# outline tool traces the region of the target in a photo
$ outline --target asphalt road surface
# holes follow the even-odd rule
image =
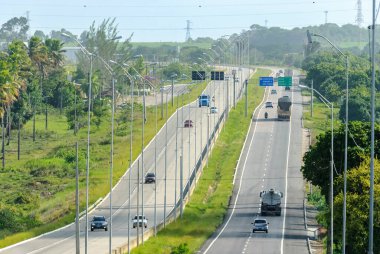
[[[277,90],[277,94],[271,94],[268,88],[266,101],[274,102],[274,108],[265,108],[265,102],[256,110],[250,129],[246,143],[239,164],[235,178],[235,186],[229,212],[224,223],[206,243],[199,253],[207,254],[225,253],[244,254],[250,253],[267,254],[291,254],[308,253],[303,208],[303,200],[304,196],[302,175],[300,171],[302,155],[302,132],[301,127],[302,105],[300,90],[296,86],[289,91],[285,91],[283,87],[273,87]],[[284,196],[282,200],[282,216],[260,216],[260,201],[259,193],[270,188],[283,192]],[[292,113],[290,121],[277,121],[277,98],[286,94],[292,98]],[[269,223],[269,233],[258,232],[252,233],[252,227],[251,222],[256,218],[266,218]],[[269,113],[269,119],[264,118],[265,111]]]
[[[88,214],[88,222],[95,215],[104,215],[110,223],[112,214],[112,231],[110,224],[108,231],[98,230],[91,232],[89,224],[86,232],[85,216],[80,219],[80,253],[85,253],[86,246],[85,241],[87,231],[87,253],[108,253],[110,248],[114,249],[125,244],[134,239],[144,231],[151,230],[154,226],[165,222],[164,218],[168,216],[180,199],[181,174],[180,167],[180,155],[183,159],[182,186],[185,186],[196,162],[200,157],[201,150],[207,147],[206,142],[224,109],[227,108],[227,102],[232,107],[233,86],[231,80],[227,86],[227,81],[212,81],[208,85],[204,93],[215,98],[210,105],[218,107],[218,113],[211,114],[209,107],[198,107],[197,101],[182,107],[168,119],[167,123],[139,156],[134,162],[130,170],[126,167],[126,172],[114,188],[112,192],[112,205],[110,210],[110,194]],[[75,225],[71,224],[63,228],[57,230],[6,248],[0,249],[0,253],[15,254],[33,254],[40,253],[49,254],[64,253],[71,254],[76,252]],[[144,214],[148,220],[148,228],[132,228],[132,217],[136,214]],[[243,68],[238,74],[241,81],[235,85],[235,96],[242,96],[242,81],[253,72]],[[143,178],[147,172],[156,172],[156,184],[143,184]],[[184,128],[184,120],[193,120],[193,128]],[[165,95],[165,101],[170,102],[170,90]],[[160,108],[158,108],[158,117],[160,117]],[[96,188],[96,186],[90,184],[90,188]],[[188,96],[181,92],[181,96]]]

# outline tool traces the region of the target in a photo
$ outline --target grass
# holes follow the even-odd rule
[[[318,135],[326,131],[331,130],[331,110],[323,103],[314,98],[313,109],[313,118],[311,115],[311,105],[309,104],[303,107],[303,115],[304,127],[311,130],[311,136],[312,144],[314,144]],[[334,107],[334,129],[338,127],[341,123],[338,117],[339,112],[339,108]],[[302,91],[302,95],[310,98],[310,93],[304,89]]]
[[[12,131],[11,142],[6,148],[6,168],[0,171],[0,180],[3,184],[4,189],[0,194],[0,200],[5,203],[12,203],[20,193],[29,193],[37,199],[32,202],[35,206],[29,212],[37,215],[40,219],[42,225],[38,227],[14,234],[0,230],[0,248],[4,247],[55,229],[73,221],[75,216],[74,196],[75,184],[74,165],[65,163],[63,159],[59,158],[59,154],[74,154],[75,150],[74,145],[78,140],[80,158],[79,165],[80,173],[80,190],[81,210],[85,209],[85,159],[87,136],[87,128],[85,127],[80,130],[77,136],[73,136],[73,131],[68,129],[66,117],[53,110],[49,112],[48,131],[44,130],[44,123],[45,119],[43,115],[36,115],[36,122],[37,135],[35,143],[32,140],[32,121],[26,123],[22,130],[21,141],[21,158],[17,161],[17,138],[16,131]],[[109,190],[109,160],[110,146],[106,138],[110,133],[110,122],[107,118],[103,120],[99,127],[91,126],[90,167],[90,183],[89,204],[94,203],[98,198],[106,195]],[[121,122],[115,126],[116,131],[124,128],[128,129],[124,135],[119,136],[115,135],[114,148],[114,185],[129,166],[129,125]],[[36,161],[36,165],[49,161],[48,166],[53,167],[57,166],[66,168],[67,175],[60,177],[50,175],[43,177],[34,177],[30,175],[31,170],[26,166],[32,161]],[[196,99],[206,86],[206,82],[189,86],[189,92],[182,97],[174,98],[174,108],[169,102],[168,109],[168,118],[175,112],[177,104],[180,106]],[[134,120],[133,151],[133,160],[140,154],[142,146],[141,141],[142,110],[141,106],[136,108]],[[146,146],[156,133],[155,126],[155,108],[150,106],[147,110],[147,122],[145,126],[145,138],[144,143]],[[158,108],[158,131],[164,124],[166,119],[161,119],[159,106]],[[119,110],[118,115],[124,113]]]
[[[238,159],[251,121],[250,117],[244,117],[244,99],[237,104],[237,108],[231,111],[225,126],[216,142],[209,161],[209,166],[203,169],[203,173],[191,198],[191,200],[187,205],[182,218],[170,224],[164,229],[158,233],[156,237],[152,237],[142,245],[132,250],[134,254],[152,253],[163,254],[170,253],[173,247],[177,247],[181,244],[187,243],[191,253],[196,252],[222,222],[227,211],[229,198],[232,193],[232,180],[236,163]],[[257,86],[259,76],[269,75],[269,71],[259,70],[250,81],[248,89],[249,107],[249,112],[253,112],[254,108],[261,102],[264,92],[263,88]]]

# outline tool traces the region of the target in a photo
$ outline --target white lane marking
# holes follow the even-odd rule
[[[215,238],[206,249],[203,253],[206,254],[223,232],[228,225],[235,211],[237,202],[239,198],[240,190],[241,192],[242,181],[240,181],[238,190],[235,201],[233,206],[232,211],[226,223],[218,234]],[[247,156],[245,157],[242,172],[241,176],[242,175],[243,177],[246,167],[247,159],[250,152],[255,134],[258,121],[255,121],[254,129],[251,138],[247,153]],[[262,107],[260,109],[260,105],[264,102],[264,98],[261,103],[254,111],[253,116],[254,116],[257,109],[259,109],[259,114],[257,115],[261,115],[260,114]],[[245,146],[245,144],[244,144],[241,155],[242,154]],[[236,171],[235,173],[234,179],[233,183],[234,183],[236,174]],[[251,123],[249,129],[248,134],[252,125]],[[239,159],[238,166],[240,161]],[[268,96],[269,92],[267,95]]]
[[[259,109],[259,113],[258,116],[259,116],[264,102],[269,96],[269,89],[266,89],[265,93],[268,93],[266,95],[266,97],[264,93],[264,95],[262,100],[258,106],[255,109],[252,115],[252,120],[257,110]],[[244,149],[246,145],[247,140],[249,135],[247,135],[246,134],[246,138],[244,142],[242,152],[240,154],[236,168],[238,168],[239,164],[240,164],[241,158],[243,154]],[[235,183],[237,170],[235,170],[235,171],[232,184],[234,185]],[[252,126],[251,123],[248,130],[248,134],[250,133],[251,127]],[[256,120],[255,128],[256,128],[257,122]]]
[[[281,254],[283,254],[284,237],[285,233],[285,227],[287,207],[287,194],[288,176],[289,160],[290,146],[291,128],[291,121],[292,117],[290,117],[289,124],[289,131],[288,140],[287,155],[286,164],[285,183],[285,194],[284,209],[284,213],[282,230],[281,245]],[[292,90],[292,106],[293,104],[293,92]]]

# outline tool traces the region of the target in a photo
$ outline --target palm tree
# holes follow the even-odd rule
[[[42,83],[44,78],[47,76],[48,55],[48,51],[46,46],[43,43],[38,37],[32,37],[29,41],[28,50],[28,54],[30,59],[32,63],[39,73],[40,84],[41,94],[40,92],[42,98],[43,96]],[[33,141],[35,141],[35,113],[36,105],[33,105]],[[47,128],[47,126],[44,127]]]
[[[66,52],[63,48],[64,43],[59,40],[55,39],[46,39],[45,41],[45,45],[47,49],[48,53],[48,57],[51,63],[52,63],[52,67],[55,68],[61,67],[63,65],[64,57],[63,53]]]

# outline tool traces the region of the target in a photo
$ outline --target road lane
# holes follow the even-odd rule
[[[165,150],[167,159],[167,201],[166,216],[172,210],[179,199],[179,172],[176,178],[176,132],[178,144],[178,154],[183,154],[184,162],[184,168],[183,172],[184,184],[189,180],[189,174],[193,170],[196,158],[200,156],[201,149],[206,146],[207,132],[212,130],[226,105],[227,90],[225,88],[226,82],[220,81],[214,81],[207,86],[205,93],[215,97],[215,104],[220,111],[216,114],[209,115],[209,108],[199,108],[196,102],[191,103],[189,107],[180,108],[168,121],[166,126],[169,134],[165,135],[165,125],[156,136],[157,144],[157,184],[144,184],[144,213],[149,220],[147,229],[142,229],[146,231],[153,227],[154,215],[154,188],[157,187],[157,223],[162,223],[164,216],[164,191],[165,181],[164,177],[165,159]],[[112,226],[112,243],[113,249],[128,242],[128,228],[132,239],[136,238],[137,229],[132,229],[132,222],[127,220],[130,211],[131,219],[137,212],[137,184],[142,181],[146,173],[154,170],[154,160],[155,148],[153,139],[144,151],[144,169],[140,173],[140,179],[137,178],[137,160],[141,160],[140,156],[133,164],[131,170],[131,200],[128,199],[129,181],[129,171],[120,179],[113,189],[112,202],[112,211],[113,215]],[[47,253],[75,253],[75,225],[71,224],[63,228],[0,250],[0,253],[23,253],[28,254]],[[109,246],[109,232],[100,230],[88,233],[88,253],[107,253]],[[109,196],[106,196],[102,202],[89,214],[90,220],[94,214],[109,217]],[[83,217],[80,221],[80,251],[84,254],[84,234],[85,228]],[[194,128],[183,128],[183,119],[192,119],[194,123]],[[249,70],[243,69],[244,75],[248,78]],[[241,82],[235,86],[237,90],[241,90]],[[142,192],[139,193],[140,201],[139,208],[141,214],[141,198]],[[232,85],[229,85],[229,95],[232,96]],[[179,158],[177,164],[177,172],[179,169]],[[177,195],[175,200],[175,190],[177,190]],[[97,187],[90,184],[90,188]],[[129,159],[129,154],[124,155]],[[195,148],[198,154],[195,155]]]
[[[238,167],[234,191],[228,218],[231,218],[207,242],[200,251],[203,253],[307,253],[306,236],[303,214],[303,185],[302,176],[299,170],[301,165],[301,144],[302,140],[300,119],[302,115],[301,97],[298,89],[294,88],[290,92],[276,86],[279,95],[268,95],[268,101],[274,102],[274,109],[260,108],[256,114],[250,130],[248,142]],[[260,201],[259,192],[273,188],[284,193],[284,197],[282,201],[282,216],[264,216],[269,222],[269,233],[252,233],[252,227],[251,223],[256,217],[260,217]],[[291,121],[287,122],[277,121],[276,109],[277,105],[277,97],[287,94],[293,98],[292,114]],[[269,119],[264,118],[264,111],[269,113]]]

